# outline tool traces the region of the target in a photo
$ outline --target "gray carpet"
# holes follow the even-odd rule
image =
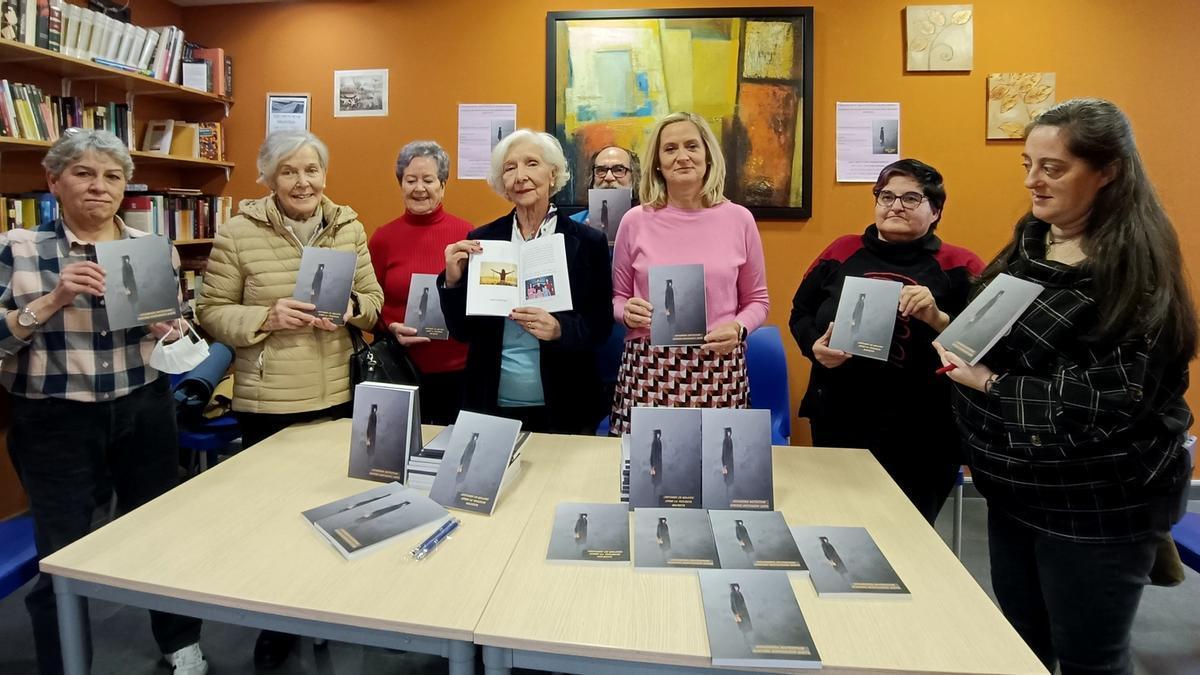
[[[1200,575],[1188,569],[1187,581],[1175,588],[1147,587],[1134,630],[1133,641],[1139,675],[1194,675],[1200,672]],[[93,673],[97,675],[145,675],[170,673],[160,659],[150,634],[147,612],[103,602],[93,602],[91,615],[95,649]],[[336,643],[315,649],[311,640],[301,640],[289,661],[277,672],[281,675],[317,675],[376,673],[446,673],[444,660],[417,654],[398,654],[379,649]],[[0,673],[7,675],[36,675],[32,651],[32,638],[23,602],[28,586],[0,601]],[[211,622],[205,624],[201,645],[211,665],[212,675],[240,675],[256,673],[251,660],[256,630]],[[967,499],[964,506],[963,563],[985,590],[990,593],[986,535],[986,504],[980,499]],[[937,524],[938,531],[949,542],[951,526],[949,502]],[[1190,510],[1200,512],[1200,502],[1193,501]]]

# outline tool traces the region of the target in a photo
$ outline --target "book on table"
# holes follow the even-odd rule
[[[650,330],[651,346],[676,346],[701,345],[707,330],[706,295],[704,269],[701,264],[651,266],[648,275],[649,295],[646,299],[653,307]]]
[[[810,578],[818,596],[851,597],[885,597],[889,596],[910,597],[908,589],[877,545],[866,528],[837,526],[797,526],[790,529],[801,553],[810,564]]]
[[[373,382],[362,382],[355,387],[354,396],[348,475],[352,477],[383,482],[403,481],[409,448],[422,445],[418,388],[414,386]]]
[[[514,481],[520,469],[521,461],[515,461],[521,425],[520,421],[461,410],[457,417],[451,437],[430,490],[430,497],[445,507],[487,514],[492,513],[503,490]]]
[[[424,495],[398,483],[388,483],[302,512],[302,516],[342,555],[348,559],[353,559],[372,551],[391,541],[410,535],[417,541],[417,534],[428,535],[449,518],[448,511]]]
[[[304,246],[293,294],[294,299],[315,305],[315,309],[308,312],[318,318],[326,319],[337,325],[345,325],[345,314],[349,311],[351,294],[358,258],[354,251],[344,251],[327,248]]]
[[[781,512],[773,511],[710,510],[708,514],[721,563],[721,569],[749,569],[778,570],[801,575],[807,573],[808,568]]]
[[[417,489],[430,490],[454,432],[454,424],[445,427],[426,444],[413,446],[409,449],[406,470],[406,484]],[[518,436],[516,446],[510,459],[510,465],[519,464],[521,460],[521,448],[530,435],[529,431],[521,431]]]
[[[1002,336],[1006,335],[1018,319],[1036,299],[1043,289],[1041,285],[1002,273],[995,277],[942,332],[935,341],[948,351],[955,353],[970,365],[975,365],[995,344]]]
[[[800,669],[821,667],[820,656],[795,596],[787,574],[772,570],[700,570],[699,578],[710,652],[714,666],[746,668],[779,668]]]
[[[551,562],[626,564],[630,561],[629,536],[629,510],[624,504],[563,502],[557,505],[548,547],[547,560]]]
[[[104,305],[110,331],[181,318],[178,278],[173,265],[171,244],[164,236],[147,235],[96,243],[96,261],[106,274]]]
[[[686,569],[713,569],[720,568],[719,556],[707,512],[701,509],[634,508],[634,565],[640,571],[652,571]]]
[[[771,418],[769,409],[702,409],[702,502],[706,509],[737,509],[770,511],[774,508],[773,495],[773,452],[771,442]]]
[[[829,342],[829,348],[845,351],[851,355],[886,361],[889,357],[903,283],[897,281],[881,279],[856,277],[845,277]]]
[[[694,408],[652,408],[638,407],[631,410],[630,458],[630,503],[633,508],[649,507],[702,508],[702,459],[701,410]]]
[[[467,316],[507,316],[516,307],[536,307],[550,312],[567,311],[573,308],[563,235],[557,233],[518,244],[509,241],[491,240],[479,241],[484,251],[470,256],[467,268],[467,295],[466,312]]]

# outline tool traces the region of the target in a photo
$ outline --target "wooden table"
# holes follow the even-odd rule
[[[911,591],[911,598],[861,599],[818,599],[808,579],[794,578],[792,584],[827,672],[1042,673],[1047,672],[960,563],[867,451],[778,447],[774,451],[776,505],[790,524],[866,526]],[[560,437],[556,468],[475,630],[475,642],[483,647],[489,675],[515,667],[626,675],[647,672],[680,672],[711,667],[698,579],[695,573],[637,573],[632,566],[550,565],[545,560],[556,504],[563,501],[616,502],[619,443],[612,439]],[[535,458],[547,447],[540,443]]]
[[[429,561],[415,562],[407,556],[414,543],[398,542],[354,561],[346,561],[300,515],[303,510],[371,488],[375,483],[347,478],[350,420],[294,426],[222,463],[155,500],[41,561],[41,570],[54,575],[67,673],[86,673],[82,604],[87,596],[220,621],[316,637],[443,655],[450,659],[452,673],[474,673],[473,631],[552,471],[551,453],[529,452],[519,481],[505,494],[491,517],[457,512],[463,523],[460,536],[440,547]],[[438,428],[425,427],[427,440]]]

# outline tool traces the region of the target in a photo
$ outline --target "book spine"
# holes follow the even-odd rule
[[[49,0],[48,15],[48,26],[47,49],[57,52],[61,52],[62,40],[62,30],[63,20],[61,0]]]
[[[35,10],[36,12],[36,33],[34,46],[43,48],[48,48],[49,40],[49,17],[50,13],[49,0],[36,0]]]

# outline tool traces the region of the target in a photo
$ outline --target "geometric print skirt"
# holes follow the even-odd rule
[[[740,344],[729,354],[702,353],[700,346],[652,346],[643,338],[625,342],[615,388],[610,433],[618,436],[630,432],[630,410],[634,407],[746,408],[749,404],[749,396],[744,344]]]

